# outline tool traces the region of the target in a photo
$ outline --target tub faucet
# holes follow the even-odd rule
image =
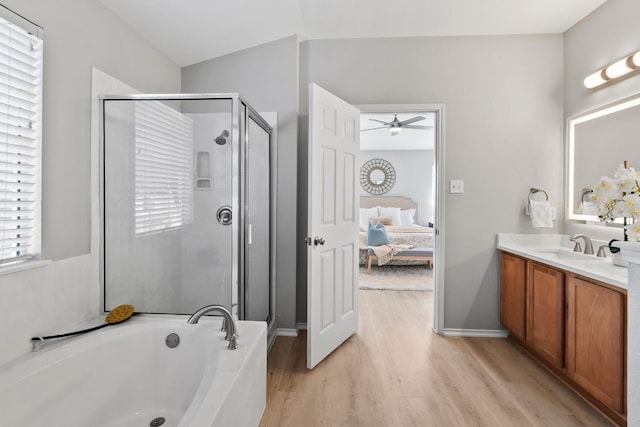
[[[584,253],[585,254],[589,255],[593,255],[594,251],[591,239],[587,236],[583,234],[577,234],[570,237],[570,241],[574,242],[576,244],[574,250],[575,251],[579,252],[580,250],[580,245],[577,239],[582,238],[584,241],[585,246]]]
[[[187,321],[188,324],[196,324],[202,316],[210,312],[216,311],[222,313],[224,319],[223,322],[223,330],[226,330],[225,340],[229,341],[228,349],[233,350],[237,349],[237,336],[236,326],[232,316],[229,310],[223,306],[214,304],[205,306],[199,309],[192,315],[191,315]]]

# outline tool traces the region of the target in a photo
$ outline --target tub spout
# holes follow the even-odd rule
[[[228,349],[233,350],[237,348],[237,335],[235,323],[229,310],[221,305],[208,305],[199,309],[192,315],[188,318],[187,323],[192,324],[196,324],[202,316],[210,312],[216,311],[222,313],[224,318],[223,323],[223,330],[226,330],[225,340],[229,341]]]

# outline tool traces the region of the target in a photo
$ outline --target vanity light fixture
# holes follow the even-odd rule
[[[640,52],[637,52],[619,60],[607,66],[588,76],[584,80],[584,84],[587,88],[592,89],[621,77],[639,69],[640,69]]]

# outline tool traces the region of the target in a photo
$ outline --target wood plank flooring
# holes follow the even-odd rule
[[[268,357],[267,405],[260,427],[295,427],[336,426],[356,427],[453,426],[609,426],[608,421],[563,385],[513,343],[505,339],[442,337],[432,332],[432,292],[360,290],[360,330],[313,370],[306,369],[306,334],[295,337],[278,337]]]

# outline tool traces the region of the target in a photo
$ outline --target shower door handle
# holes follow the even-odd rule
[[[326,244],[325,243],[325,239],[321,237],[316,236],[315,238],[314,236],[313,242],[315,246],[322,245]]]

